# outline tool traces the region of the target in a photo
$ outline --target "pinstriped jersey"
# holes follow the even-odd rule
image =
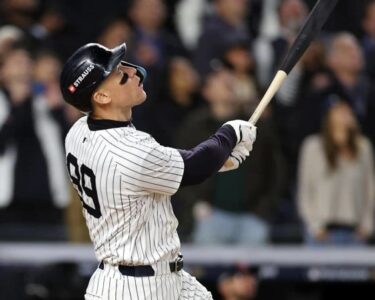
[[[177,256],[180,249],[180,243],[176,230],[178,223],[171,206],[170,198],[179,188],[184,169],[183,159],[176,149],[161,146],[149,134],[136,130],[133,125],[122,127],[91,131],[88,125],[86,116],[76,122],[68,133],[65,143],[68,170],[71,180],[81,199],[85,218],[91,239],[94,245],[97,259],[111,264],[140,265],[149,265],[161,260],[171,261]]]

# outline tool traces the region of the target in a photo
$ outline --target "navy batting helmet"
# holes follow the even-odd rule
[[[60,79],[60,87],[65,101],[84,112],[88,112],[92,110],[91,101],[91,97],[96,88],[103,82],[120,62],[124,65],[136,68],[137,74],[140,78],[141,82],[143,82],[146,76],[145,68],[122,61],[126,52],[126,44],[124,43],[113,49],[109,49],[97,43],[90,43],[78,49],[67,61],[63,68]]]

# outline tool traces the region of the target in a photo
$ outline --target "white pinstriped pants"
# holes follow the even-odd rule
[[[134,277],[122,275],[117,268],[109,265],[105,265],[104,270],[98,268],[91,277],[86,293],[85,300],[158,300],[180,300],[184,299],[195,300],[213,300],[212,296],[203,285],[199,283],[195,277],[182,270],[174,273],[157,271],[155,276],[143,277]]]

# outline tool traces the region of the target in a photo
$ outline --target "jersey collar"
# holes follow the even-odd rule
[[[89,116],[88,115],[87,122],[88,126],[91,131],[105,130],[114,128],[127,127],[132,125],[131,121],[120,121],[101,119],[94,119]]]

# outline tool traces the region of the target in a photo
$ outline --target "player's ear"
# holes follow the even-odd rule
[[[106,90],[100,89],[96,91],[95,91],[93,95],[92,96],[92,100],[96,103],[100,105],[103,105],[108,104],[111,102],[111,98],[109,93]]]

